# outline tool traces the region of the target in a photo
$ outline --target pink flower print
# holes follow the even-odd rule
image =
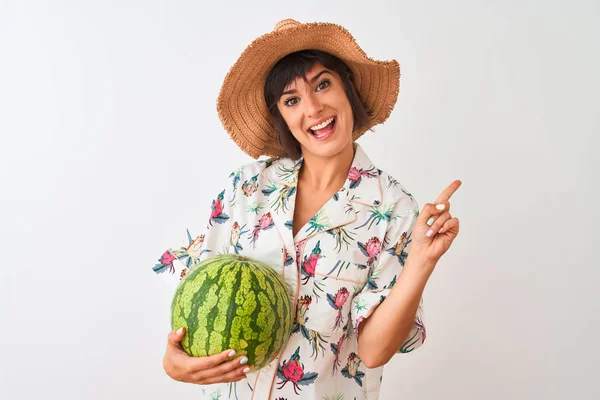
[[[320,240],[318,241],[315,247],[312,251],[310,255],[304,257],[302,264],[301,273],[305,276],[303,279],[303,284],[307,284],[310,279],[315,276],[315,272],[318,260],[321,256]]]
[[[253,246],[253,248],[256,248],[256,242],[258,239],[260,231],[260,229],[259,227],[255,227],[255,228],[251,234],[250,237],[250,242]]]
[[[328,301],[331,306],[338,311],[338,313],[332,329],[334,330],[340,327],[343,321],[343,317],[342,310],[343,306],[349,298],[349,293],[347,288],[343,287],[338,290],[335,296],[331,295],[332,294],[327,294]]]
[[[307,239],[305,239],[296,244],[296,253],[297,259],[300,259],[307,241]]]
[[[153,267],[153,271],[158,274],[163,273],[168,270],[169,274],[175,274],[176,270],[174,265],[174,261],[179,258],[175,255],[178,254],[181,258],[178,259],[183,261],[187,256],[185,251],[182,247],[181,249],[176,250],[174,254],[170,249],[165,251],[158,260],[159,262]],[[189,265],[189,258],[188,263]]]
[[[372,257],[375,257],[380,253],[382,245],[378,238],[374,237],[367,242],[366,246],[366,250],[368,254]]]
[[[177,258],[169,251],[171,250],[166,250],[163,254],[159,260],[162,265],[170,267],[169,268],[169,272],[174,274],[175,270],[175,269],[173,265],[173,261]]]
[[[216,218],[221,214],[223,210],[223,206],[221,201],[220,199],[216,199],[211,213],[211,218]]]
[[[218,196],[214,201],[213,199],[211,214],[209,221],[209,226],[212,226],[212,223],[215,222],[221,224],[228,220],[229,218],[228,214],[223,213],[224,207],[223,203],[224,199],[225,190],[223,190]]]
[[[349,356],[346,366],[342,370],[341,372],[343,376],[350,379],[354,379],[357,384],[362,387],[362,378],[364,377],[365,373],[359,370],[360,365],[361,361],[359,357],[356,353],[352,352]]]
[[[380,254],[382,246],[381,241],[377,237],[373,237],[365,244],[358,242],[358,246],[365,256],[368,256],[367,265],[370,266],[377,260],[377,256]]]
[[[261,230],[268,229],[273,224],[273,220],[271,215],[270,213],[266,213],[260,218],[259,222],[259,226]]]
[[[359,171],[356,167],[352,167],[349,172],[348,175],[348,179],[349,179],[354,182],[358,181],[361,177],[361,175]]]
[[[282,368],[285,378],[294,383],[296,383],[302,379],[304,372],[301,365],[299,361],[295,360],[291,360],[288,362],[283,364]]]
[[[308,258],[305,257],[304,264],[304,269],[308,275],[309,275],[314,278],[316,266],[318,259],[319,258],[317,254],[312,254],[308,256]]]
[[[176,257],[169,251],[171,250],[166,250],[161,257],[160,260],[163,264],[168,266],[171,265]]]
[[[350,189],[356,188],[361,182],[363,177],[370,178],[374,178],[379,175],[379,171],[374,167],[372,167],[367,170],[361,169],[363,168],[357,169],[356,167],[352,167],[349,171],[348,178],[351,182]]]
[[[254,248],[256,248],[256,241],[258,240],[259,234],[261,230],[266,230],[270,229],[274,226],[273,219],[270,213],[266,213],[259,219],[259,223],[255,226],[253,231],[250,236],[250,241]]]
[[[337,309],[341,309],[342,307],[346,302],[349,296],[349,294],[348,290],[344,287],[343,286],[337,293],[334,300],[334,303],[337,308]]]
[[[285,360],[278,368],[277,374],[280,379],[278,389],[282,389],[288,382],[292,382],[294,388],[294,392],[298,395],[298,390],[301,390],[299,386],[300,385],[306,386],[314,383],[318,375],[317,373],[311,372],[305,373],[303,364],[301,364],[299,355],[300,347],[298,347],[294,354],[290,357],[289,361]]]
[[[343,334],[338,341],[337,344],[331,344],[331,348],[332,352],[335,356],[335,357],[332,370],[332,376],[334,376],[337,372],[341,364],[339,357],[343,343],[346,337],[346,334]]]

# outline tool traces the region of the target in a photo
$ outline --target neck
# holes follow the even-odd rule
[[[354,147],[352,141],[341,152],[330,158],[325,158],[310,154],[304,154],[304,160],[299,175],[299,181],[304,187],[309,187],[311,191],[331,191],[340,189],[346,180],[354,158]]]

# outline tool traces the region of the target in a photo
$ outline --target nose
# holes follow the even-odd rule
[[[305,104],[307,117],[313,118],[319,116],[319,115],[323,109],[323,105],[320,100],[317,94],[311,91],[305,98]]]

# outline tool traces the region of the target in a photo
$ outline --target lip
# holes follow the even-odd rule
[[[332,127],[328,133],[327,133],[322,137],[317,137],[312,133],[310,133],[311,138],[317,141],[325,141],[329,139],[335,132],[337,127],[337,117],[334,122],[334,124],[333,129]]]
[[[312,134],[312,131],[309,129],[312,127],[321,124],[326,121],[332,118],[337,119],[335,116],[330,116],[325,118],[324,118],[310,125],[308,129],[307,127],[307,131]]]

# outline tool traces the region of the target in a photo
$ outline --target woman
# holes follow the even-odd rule
[[[421,307],[423,289],[436,264],[458,234],[459,222],[449,214],[449,198],[461,184],[457,180],[442,192],[434,204],[427,204],[420,213],[412,196],[392,177],[375,166],[355,140],[373,126],[386,120],[396,101],[399,87],[398,63],[369,60],[346,30],[335,24],[300,24],[290,19],[280,22],[273,32],[255,40],[244,52],[225,79],[219,98],[218,109],[222,123],[239,147],[254,158],[265,155],[276,157],[251,163],[233,172],[226,187],[213,202],[206,232],[195,238],[188,232],[189,246],[166,251],[153,269],[176,282],[193,263],[218,253],[233,252],[262,260],[278,271],[293,290],[296,312],[293,332],[277,358],[268,367],[250,372],[246,358],[229,351],[209,357],[190,357],[179,347],[184,331],[170,332],[163,366],[169,376],[180,381],[202,384],[203,398],[276,399],[306,398],[311,399],[378,399],[383,367],[395,353],[411,352],[426,340]]]

